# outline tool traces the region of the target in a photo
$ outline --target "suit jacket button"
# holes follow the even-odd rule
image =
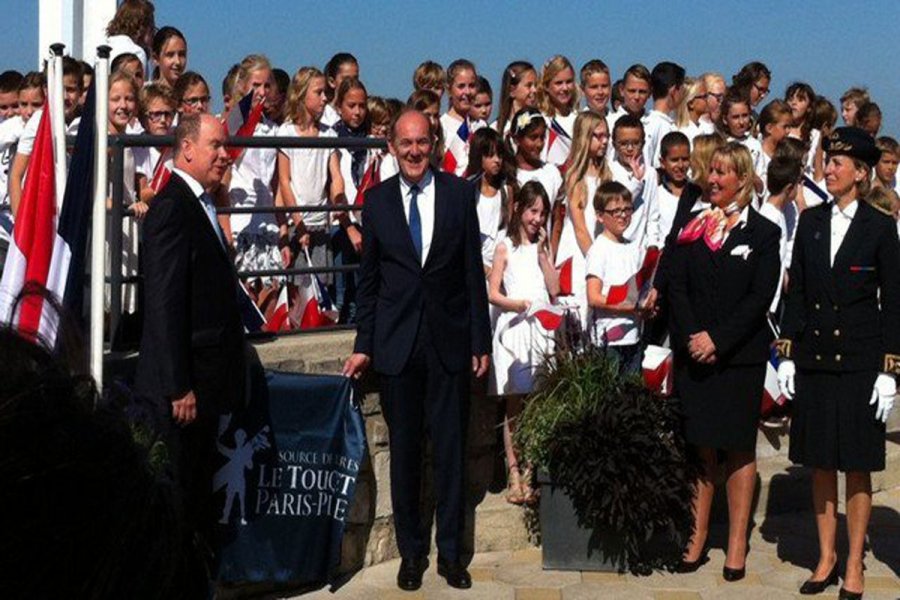
[[[839,310],[839,306],[837,305],[833,305],[833,308],[834,312],[838,312]]]
[[[815,359],[818,361],[821,361],[822,360],[822,356],[820,355],[816,355]]]
[[[839,329],[835,329],[834,332],[833,331],[835,337],[839,337],[840,335],[840,331]]]
[[[840,362],[841,360],[841,356],[842,355],[839,354],[835,355],[835,360],[836,362]]]
[[[819,337],[820,335],[820,331],[817,329],[813,331],[814,335],[814,336]]]
[[[815,303],[814,306],[815,310],[820,310],[820,305],[819,303]]]

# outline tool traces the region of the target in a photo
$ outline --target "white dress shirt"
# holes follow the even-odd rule
[[[400,178],[400,188],[405,218],[408,226],[409,222],[411,197],[411,189],[413,185],[417,185],[419,189],[417,196],[417,206],[420,216],[422,240],[422,248],[421,265],[426,262],[430,249],[433,236],[435,208],[435,185],[432,173],[429,169],[417,184],[410,183],[401,173]]]
[[[215,209],[211,199],[199,182],[187,173],[177,168],[173,168],[172,172],[178,175],[189,187],[204,211],[217,238],[224,246],[224,238],[217,220]]]
[[[858,201],[854,200],[843,209],[839,208],[837,202],[832,205],[831,216],[830,262],[833,268],[836,255],[843,241],[855,215],[858,207]]]
[[[664,136],[669,133],[677,130],[674,119],[668,114],[658,110],[654,109],[648,113],[644,119],[645,139],[643,150],[644,164],[654,168],[658,168],[660,164],[660,151],[661,141]]]

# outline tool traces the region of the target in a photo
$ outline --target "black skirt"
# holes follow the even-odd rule
[[[676,389],[682,403],[684,432],[687,441],[695,446],[719,449],[729,451],[750,452],[755,451],[766,367],[766,363],[732,366],[702,365],[693,361],[687,362],[675,370]]]
[[[796,395],[793,401],[789,456],[792,462],[806,466],[829,470],[870,472],[885,470],[885,424],[875,418],[876,406],[870,403],[877,371],[868,371],[841,373],[801,370],[796,373]]]

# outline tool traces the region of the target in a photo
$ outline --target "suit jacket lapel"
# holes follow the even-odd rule
[[[813,235],[813,253],[819,273],[819,279],[823,282],[823,286],[829,297],[834,298],[835,294],[834,282],[832,278],[830,255],[831,229],[831,212],[830,205],[826,205],[826,210],[821,210],[816,213],[817,221],[814,228]]]
[[[439,184],[438,173],[433,173],[433,182],[435,195],[434,206],[434,219],[431,243],[428,256],[422,268],[426,268],[430,264],[444,238],[443,234],[447,228],[438,226],[440,224],[446,223],[448,207],[444,186]]]
[[[837,252],[832,270],[832,275],[835,276],[841,273],[846,273],[850,267],[849,262],[853,249],[858,246],[863,236],[868,229],[867,227],[870,215],[863,206],[863,202],[857,200],[857,211]]]

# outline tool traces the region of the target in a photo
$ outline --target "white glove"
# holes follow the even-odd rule
[[[876,409],[875,418],[885,423],[887,422],[889,414],[892,408],[897,389],[895,377],[881,372],[876,379],[870,402],[870,405],[877,405]]]
[[[792,400],[795,395],[795,379],[796,369],[794,361],[788,359],[784,359],[779,362],[777,370],[777,378],[780,391],[788,400]]]

